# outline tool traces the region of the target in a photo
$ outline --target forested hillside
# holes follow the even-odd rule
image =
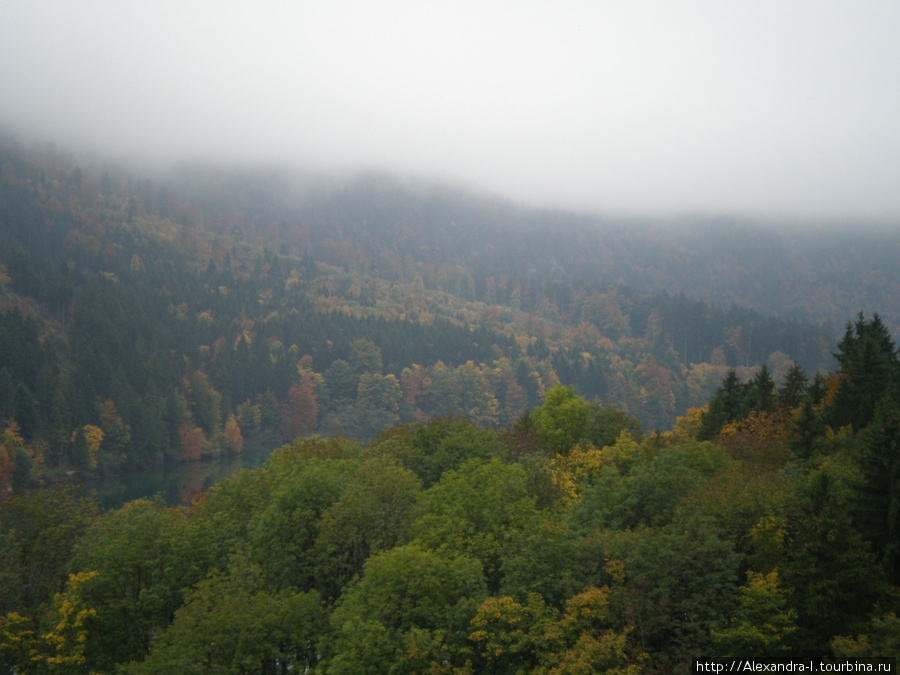
[[[69,473],[109,472],[240,451],[245,443],[276,444],[314,433],[367,440],[396,424],[455,414],[488,429],[512,425],[558,383],[573,385],[578,396],[616,406],[650,429],[670,429],[678,415],[707,401],[730,366],[746,380],[765,362],[779,383],[794,362],[809,373],[833,369],[834,336],[830,326],[697,299],[675,290],[697,291],[688,279],[712,265],[705,298],[722,301],[711,289],[739,288],[756,304],[778,304],[778,294],[761,303],[777,282],[787,289],[796,270],[785,261],[787,278],[761,269],[757,285],[745,283],[742,266],[711,254],[679,263],[683,245],[652,237],[654,230],[518,209],[506,203],[453,188],[406,184],[375,175],[344,179],[303,176],[284,171],[216,170],[194,167],[157,177],[107,164],[79,162],[53,146],[25,149],[9,141],[0,148],[0,410],[7,434],[3,485],[23,486]],[[872,292],[876,285],[855,286],[851,269],[839,293]],[[776,310],[789,317],[793,306],[786,300]]]
[[[0,505],[0,663],[8,672],[123,673],[519,673],[689,674],[695,663],[747,656],[760,665],[780,657],[855,672],[858,658],[881,657],[896,669],[900,643],[897,582],[900,577],[900,530],[896,505],[900,435],[900,356],[881,319],[860,316],[839,341],[837,375],[812,380],[797,366],[778,388],[765,368],[745,383],[729,371],[707,410],[693,409],[667,433],[644,435],[636,420],[610,407],[588,402],[560,384],[508,430],[483,429],[462,418],[437,418],[389,429],[365,446],[343,439],[299,439],[278,449],[262,469],[243,471],[179,508],[144,499],[105,513],[73,489],[18,495]]]
[[[611,284],[646,293],[684,294],[722,308],[734,304],[784,318],[829,321],[837,328],[858,311],[879,312],[893,332],[900,332],[900,283],[894,263],[900,253],[900,235],[895,229],[855,222],[818,224],[758,222],[749,219],[705,216],[675,219],[643,220],[521,208],[499,199],[459,188],[401,181],[386,175],[372,174],[329,180],[274,171],[228,171],[193,166],[166,183],[197,206],[207,216],[239,223],[245,235],[278,240],[283,251],[301,252],[311,246],[328,256],[331,262],[362,272],[375,271],[388,278],[403,277],[408,256],[419,264],[426,286],[455,291],[486,302],[508,302],[512,288],[530,286],[536,279]],[[460,265],[470,272],[471,278],[457,279]]]

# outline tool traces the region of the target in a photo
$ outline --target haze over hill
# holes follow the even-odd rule
[[[859,311],[858,298],[841,286],[853,308],[809,292],[846,259],[833,250],[812,263],[824,276],[806,279],[795,258],[768,255],[784,247],[747,228],[718,245],[695,233],[697,252],[643,225],[536,210],[442,185],[408,185],[375,173],[347,179],[319,178],[300,189],[290,173],[191,168],[157,179],[110,164],[88,164],[52,145],[24,148],[13,143],[0,145],[0,310],[0,342],[17,355],[0,361],[0,414],[19,421],[28,442],[47,442],[57,465],[66,463],[75,427],[100,423],[111,401],[127,428],[143,430],[101,462],[107,470],[191,458],[237,445],[222,436],[227,427],[263,442],[315,432],[370,437],[391,424],[453,413],[490,427],[512,424],[557,382],[573,386],[580,395],[620,407],[650,428],[668,428],[687,407],[705,404],[730,365],[746,376],[768,360],[777,380],[794,360],[809,373],[831,369],[834,327],[821,322],[822,315],[844,320]],[[689,297],[698,281],[719,291],[714,304]],[[863,283],[866,299],[894,310],[889,298]],[[728,294],[766,307],[765,314],[729,304]],[[816,321],[799,321],[790,301],[799,297]],[[893,268],[881,265],[867,271],[892,279]],[[766,297],[780,283],[792,292]],[[889,240],[879,246],[889,256]]]
[[[532,205],[633,214],[718,213],[800,218],[872,219],[895,222],[900,218],[900,126],[898,35],[900,11],[896,3],[765,2],[746,5],[703,1],[677,5],[649,0],[626,3],[439,3],[363,2],[218,4],[117,3],[38,0],[5,3],[0,31],[0,121],[46,140],[160,162],[195,159],[283,162],[321,168],[371,168],[464,181]]]

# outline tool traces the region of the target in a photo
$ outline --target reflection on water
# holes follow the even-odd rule
[[[191,497],[198,492],[205,489],[245,468],[253,468],[261,466],[273,451],[270,447],[246,451],[238,456],[207,459],[110,477],[84,483],[85,494],[93,493],[102,509],[115,509],[132,500],[160,495],[168,505],[176,505],[190,501]]]

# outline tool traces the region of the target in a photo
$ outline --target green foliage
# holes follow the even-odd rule
[[[318,525],[318,535],[315,543],[318,560],[317,580],[321,587],[329,589],[329,597],[336,597],[353,576],[361,572],[364,563],[373,554],[408,542],[421,497],[421,485],[414,473],[398,465],[392,458],[383,456],[368,460],[362,464],[346,485],[341,496],[322,513]]]
[[[108,513],[92,524],[78,543],[74,561],[79,569],[95,573],[85,582],[81,594],[88,606],[96,611],[95,628],[90,634],[85,651],[92,666],[104,668],[145,655],[149,650],[153,634],[168,623],[168,618],[182,602],[181,590],[183,582],[179,575],[174,554],[173,533],[183,520],[183,514],[152,501],[138,500],[125,505],[122,509]]]
[[[733,618],[729,627],[721,631],[712,631],[716,647],[716,653],[722,657],[784,658],[788,651],[787,645],[796,629],[795,622],[796,612],[788,607],[785,590],[779,586],[777,569],[765,574],[749,572],[747,582],[741,589],[741,603],[738,617]]]
[[[859,435],[860,446],[859,461],[863,476],[857,492],[855,515],[855,523],[859,531],[871,545],[873,551],[881,560],[889,580],[896,586],[900,581],[900,409],[891,397],[885,397],[880,400],[871,423]]]
[[[590,405],[575,394],[572,386],[559,385],[547,391],[543,404],[532,412],[533,425],[544,445],[552,452],[560,454],[566,452],[584,437],[590,412]]]
[[[241,556],[231,558],[227,572],[214,572],[185,595],[185,604],[176,612],[172,624],[154,641],[152,653],[146,660],[124,666],[123,672],[139,675],[178,673],[204,675],[208,673],[226,674],[283,672],[296,669],[315,669],[318,664],[317,645],[328,616],[317,592],[272,592],[266,589],[260,569]]]
[[[440,632],[440,642],[449,647],[449,652],[457,665],[465,658],[468,620],[486,595],[480,564],[470,556],[428,551],[413,543],[374,555],[367,562],[361,579],[350,585],[331,617],[334,637],[329,650],[327,673],[357,673],[392,672],[394,662],[402,661],[408,639],[421,638],[421,631]]]
[[[30,494],[18,495],[9,500],[0,502],[0,614],[14,611],[29,616],[38,615],[45,603],[56,593],[62,592],[68,576],[70,561],[76,546],[87,530],[99,515],[96,503],[85,497],[75,487],[61,490],[43,490]]]
[[[194,583],[205,577],[212,568],[219,565],[233,553],[244,547],[250,538],[250,526],[256,516],[268,503],[273,480],[269,473],[259,470],[245,470],[215,485],[208,493],[200,496],[193,504],[189,519],[173,532],[174,543],[186,582]]]
[[[417,423],[394,428],[378,437],[369,449],[369,453],[376,455],[384,454],[395,458],[417,475],[426,488],[436,483],[445,472],[459,468],[466,461],[472,459],[488,459],[505,454],[496,434],[489,430],[480,429],[463,418],[439,417],[424,423]]]
[[[250,543],[252,558],[259,563],[270,582],[277,588],[293,588],[308,590],[316,585],[318,577],[318,563],[314,547],[319,531],[319,523],[327,509],[339,499],[359,469],[358,464],[344,460],[332,460],[311,459],[299,463],[289,472],[280,476],[266,505],[255,513],[248,525],[246,541]]]
[[[738,574],[740,559],[733,542],[727,538],[707,519],[689,517],[685,515],[676,522],[659,529],[641,528],[609,539],[609,556],[622,560],[627,574],[627,582],[616,590],[614,602],[636,631],[635,638],[652,657],[657,668],[671,672],[689,663],[699,655],[710,651],[712,631],[721,630],[738,603]]]
[[[891,659],[895,669],[900,665],[900,623],[894,611],[873,617],[865,632],[854,637],[846,636],[837,636],[833,639],[831,644],[833,652],[838,659],[851,659],[884,658]]]
[[[464,463],[458,471],[450,470],[425,493],[424,512],[415,525],[416,540],[429,549],[454,554],[465,553],[478,559],[482,564],[488,587],[492,592],[498,591],[502,576],[502,557],[518,534],[531,525],[537,515],[534,498],[528,494],[527,475],[522,467],[503,463],[498,458],[487,461],[475,459]]]
[[[598,448],[603,448],[614,444],[624,431],[635,438],[640,438],[642,434],[642,427],[639,420],[610,404],[602,405],[594,403],[591,407],[585,432],[585,439]]]
[[[873,418],[878,403],[883,397],[893,395],[897,390],[900,362],[895,345],[887,328],[876,313],[872,320],[867,320],[861,312],[855,323],[848,322],[844,335],[838,344],[838,351],[835,355],[841,371],[837,392],[829,411],[828,419],[834,430],[849,424],[856,431],[863,429]]]
[[[785,583],[793,589],[792,606],[796,611],[798,628],[797,643],[801,650],[826,651],[830,637],[849,627],[854,628],[861,623],[886,587],[880,568],[867,543],[852,524],[852,505],[855,491],[861,479],[859,469],[846,453],[839,450],[821,461],[820,465],[804,476],[795,489],[788,516],[785,561],[782,567]]]
[[[85,655],[87,643],[96,611],[86,604],[82,594],[82,587],[94,577],[96,573],[71,574],[63,592],[54,595],[52,606],[45,616],[46,625],[37,630],[29,620],[14,612],[0,618],[0,666],[7,667],[11,673],[86,674],[93,672]]]
[[[503,577],[499,593],[512,597],[519,602],[525,602],[531,594],[537,594],[550,605],[558,608],[587,582],[575,561],[576,549],[580,540],[563,520],[548,518],[538,520],[530,527],[515,534],[512,544],[505,552],[502,562]]]
[[[896,653],[898,356],[887,325],[898,326],[896,299],[879,289],[890,321],[859,316],[836,347],[839,372],[828,378],[830,329],[708,303],[756,298],[768,311],[837,319],[847,313],[800,283],[779,237],[707,232],[654,253],[652,232],[579,222],[545,237],[546,217],[458,194],[414,194],[373,176],[301,198],[267,178],[187,170],[171,187],[108,167],[104,177],[59,155],[52,161],[0,144],[0,499],[0,658],[19,672],[301,672],[677,672],[710,653],[858,656]],[[70,492],[23,493],[30,483],[66,481],[70,472],[112,472],[285,443],[262,469],[241,472],[177,509],[144,499],[100,516],[92,503]],[[813,253],[812,276],[869,306],[872,286],[834,282],[854,269],[833,236]],[[708,410],[688,413],[674,432],[644,437],[640,427],[666,429],[689,406],[701,406],[712,396]],[[660,277],[705,299],[649,294]],[[892,271],[897,249],[889,241],[870,253]],[[307,437],[314,432],[374,439],[366,448],[345,439]],[[607,269],[641,292],[604,283]],[[725,245],[729,265],[706,260]],[[734,283],[751,266],[758,284]],[[697,278],[674,272],[687,259]]]
[[[652,440],[647,440],[634,455],[626,470],[614,465],[603,466],[598,474],[593,476],[583,489],[581,501],[572,506],[573,527],[580,532],[587,532],[598,526],[607,529],[624,529],[645,525],[658,526],[671,522],[680,503],[690,495],[698,493],[713,475],[726,466],[727,460],[722,449],[710,443],[694,441],[666,448],[655,448]]]

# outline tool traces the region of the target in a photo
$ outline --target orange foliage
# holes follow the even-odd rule
[[[294,438],[311,434],[317,428],[319,408],[317,398],[308,379],[304,384],[295,383],[290,389],[286,398],[281,407],[282,417],[282,429],[287,437]]]
[[[180,459],[183,461],[192,461],[200,459],[205,441],[203,431],[198,427],[189,422],[185,422],[180,426],[179,431]]]
[[[241,430],[233,414],[228,417],[225,425],[224,432],[225,442],[227,451],[233,453],[241,453],[243,446],[243,440]]]

